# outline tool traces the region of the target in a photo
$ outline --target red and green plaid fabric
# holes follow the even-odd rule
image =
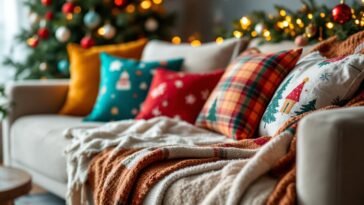
[[[277,88],[288,73],[293,69],[303,50],[298,50],[284,51],[278,53],[264,54],[257,53],[249,55],[243,55],[236,59],[227,69],[225,73],[209,98],[200,114],[196,123],[198,126],[218,132],[228,137],[233,138],[238,140],[252,137],[268,104]]]

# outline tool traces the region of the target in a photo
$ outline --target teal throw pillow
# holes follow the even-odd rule
[[[139,112],[141,104],[143,103],[147,95],[154,73],[157,68],[163,68],[174,71],[180,71],[183,63],[183,59],[174,59],[163,61],[146,62],[120,58],[112,56],[106,53],[100,53],[101,65],[101,77],[99,91],[97,99],[92,111],[83,121],[112,121],[128,119],[134,119]]]

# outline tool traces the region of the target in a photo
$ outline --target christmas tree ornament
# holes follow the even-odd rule
[[[39,41],[38,37],[30,37],[32,38],[28,38],[27,41],[28,46],[33,47],[31,48],[36,48],[39,43]]]
[[[46,62],[42,62],[39,66],[39,70],[42,71],[43,71],[43,72],[48,70],[48,64]]]
[[[60,60],[57,64],[57,70],[64,75],[69,75],[69,64],[68,60],[64,59],[62,60]]]
[[[264,24],[260,23],[256,24],[256,26],[254,28],[254,30],[258,33],[256,34],[261,35],[262,34],[265,27]]]
[[[301,47],[304,46],[308,45],[308,41],[309,42],[306,36],[302,35],[300,35],[296,37],[294,42],[295,42],[296,45]]]
[[[114,4],[119,7],[123,7],[129,4],[130,3],[129,0],[114,0]]]
[[[335,6],[332,11],[333,20],[338,23],[343,24],[350,20],[352,17],[352,15],[351,8],[342,0],[340,4]]]
[[[95,45],[95,43],[94,39],[90,36],[86,36],[82,38],[81,41],[81,46],[86,49],[87,49]]]
[[[156,19],[152,18],[148,18],[145,23],[145,29],[150,32],[154,32],[155,31],[159,28],[159,24]]]
[[[70,39],[71,35],[71,31],[66,27],[64,26],[60,26],[62,27],[57,28],[55,35],[57,40],[60,42],[66,42]]]
[[[62,12],[65,14],[70,14],[74,12],[75,5],[71,2],[67,2],[63,4],[62,8]]]
[[[50,32],[48,28],[44,27],[42,28],[40,28],[37,33],[40,38],[44,39],[48,39],[50,34]]]
[[[102,28],[103,32],[103,37],[107,39],[111,39],[115,36],[116,32],[116,28],[109,23],[105,24]]]
[[[40,22],[41,18],[40,17],[37,13],[33,12],[32,11],[29,15],[29,20],[32,26],[33,25],[34,25]]]
[[[84,17],[83,21],[86,26],[91,29],[93,29],[97,27],[100,23],[101,22],[101,18],[99,14],[93,10],[88,11]]]
[[[315,36],[316,32],[317,32],[317,28],[312,24],[309,24],[305,29],[305,34],[307,38],[313,38],[311,37]]]
[[[46,15],[44,16],[46,20],[51,21],[54,17],[54,15],[52,11],[48,11],[44,14]]]
[[[50,6],[52,4],[52,0],[41,0],[41,3],[45,6]]]

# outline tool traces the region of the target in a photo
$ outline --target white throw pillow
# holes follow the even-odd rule
[[[300,60],[293,71],[285,79],[277,90],[266,110],[260,122],[259,133],[262,135],[274,135],[283,124],[289,119],[302,113],[334,104],[343,104],[353,96],[364,79],[364,55],[360,54],[355,54],[344,57],[329,59],[325,58],[318,52],[313,52]]]
[[[241,51],[247,47],[248,41],[244,39],[229,39],[220,44],[213,42],[204,44],[198,47],[193,47],[189,44],[184,43],[184,44],[175,45],[171,43],[157,40],[150,41],[146,46],[143,52],[141,61],[158,61],[177,58],[184,58],[184,63],[183,70],[191,72],[208,72],[213,71],[217,69],[221,69],[225,68],[229,64],[231,60],[238,56]]]

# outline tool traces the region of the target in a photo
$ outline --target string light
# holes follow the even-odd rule
[[[201,41],[199,40],[193,40],[191,43],[192,48],[193,47],[196,47],[201,46]]]
[[[74,9],[74,13],[78,13],[76,14],[81,13],[82,10],[80,6],[76,6]]]
[[[132,4],[131,4],[126,7],[126,11],[127,13],[131,13],[135,12],[135,6]]]
[[[263,35],[263,36],[267,38],[271,36],[269,35],[271,35],[269,30],[264,30]]]
[[[174,36],[172,39],[172,43],[175,44],[180,44],[182,40],[181,39],[179,36]]]
[[[251,24],[251,20],[247,17],[245,16],[240,19],[240,23],[243,29],[247,29]]]
[[[97,32],[99,32],[97,33],[101,36],[105,35],[105,33],[106,33],[104,28],[102,27],[100,27]]]
[[[328,22],[327,24],[326,22],[326,26],[328,29],[332,29],[334,26],[334,24],[332,22]]]
[[[255,37],[259,34],[255,31],[252,31],[251,34],[252,37]]]
[[[224,41],[225,40],[221,37],[217,37],[216,39],[216,43],[219,44],[223,43]]]
[[[152,4],[149,0],[145,0],[140,3],[141,8],[146,10],[150,8],[151,8]]]
[[[321,11],[320,16],[321,18],[325,18],[326,16],[326,14],[322,12]]]
[[[66,19],[70,21],[73,19],[73,14],[69,13],[66,15]]]
[[[283,10],[280,10],[279,14],[283,17],[287,15],[286,11],[282,9]]]
[[[312,20],[313,19],[313,15],[314,14],[310,13],[307,15],[308,19]]]
[[[233,34],[235,38],[241,38],[243,35],[243,33],[239,31],[234,31]]]
[[[153,0],[153,3],[156,4],[162,4],[163,1],[161,0]]]

